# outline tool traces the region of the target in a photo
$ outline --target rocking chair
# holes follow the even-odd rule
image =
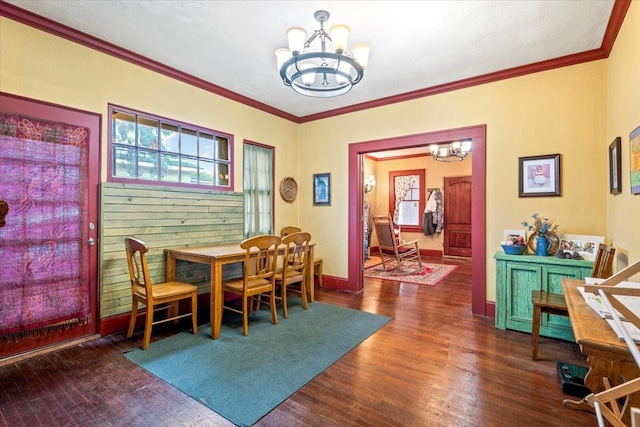
[[[389,214],[388,216],[374,217],[373,220],[378,242],[378,247],[384,270],[388,270],[386,263],[395,260],[397,270],[402,270],[402,261],[416,260],[422,269],[422,266],[418,244],[418,240],[414,240],[407,242],[401,242],[398,234],[394,231],[399,229],[394,224]]]

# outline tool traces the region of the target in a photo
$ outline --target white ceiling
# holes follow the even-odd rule
[[[7,2],[73,28],[234,92],[298,117],[302,117],[550,59],[600,48],[613,6],[613,0],[439,1],[248,1],[52,0],[7,0]],[[345,95],[328,99],[316,99],[303,96],[284,86],[279,78],[274,51],[287,45],[286,30],[293,26],[304,27],[309,34],[319,27],[312,14],[321,8],[332,14],[325,28],[342,22],[352,29],[349,45],[368,42],[372,50],[363,81]]]

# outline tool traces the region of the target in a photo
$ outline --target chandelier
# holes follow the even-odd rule
[[[345,25],[334,25],[327,34],[324,29],[324,23],[328,20],[330,15],[327,11],[320,10],[315,12],[314,17],[320,24],[320,29],[315,31],[308,39],[305,29],[295,27],[287,30],[289,49],[284,48],[276,50],[277,63],[283,83],[299,93],[307,96],[320,98],[337,96],[348,92],[356,84],[362,80],[364,69],[367,65],[370,46],[365,44],[360,44],[352,46],[350,55],[346,51],[350,28]],[[316,38],[320,40],[322,50],[303,52]],[[327,39],[332,43],[333,52],[326,51]]]
[[[462,141],[456,141],[446,144],[431,144],[429,147],[431,154],[435,160],[444,162],[459,161],[463,160],[471,150],[471,140],[466,140]]]

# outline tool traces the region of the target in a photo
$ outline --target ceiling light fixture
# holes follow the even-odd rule
[[[350,28],[345,25],[334,25],[327,34],[324,29],[324,23],[328,20],[330,15],[327,11],[320,10],[315,12],[314,17],[320,24],[320,29],[315,31],[305,42],[307,34],[304,29],[296,27],[287,30],[289,49],[284,48],[276,50],[277,63],[283,83],[299,93],[307,96],[320,98],[337,96],[348,92],[353,86],[361,81],[371,48],[365,44],[352,45],[350,56],[346,51]],[[321,43],[321,51],[309,52],[303,52],[317,37]],[[326,40],[331,41],[334,52],[326,51]]]
[[[446,144],[431,144],[429,147],[431,154],[435,160],[444,162],[459,161],[463,160],[471,150],[471,140],[466,140],[462,141],[456,141]]]

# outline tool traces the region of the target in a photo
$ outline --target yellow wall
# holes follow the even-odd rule
[[[634,1],[630,6],[607,63],[608,77],[607,81],[608,95],[607,127],[605,140],[601,141],[601,152],[605,151],[610,143],[617,137],[622,138],[622,193],[618,195],[608,195],[606,199],[607,211],[607,234],[612,240],[618,252],[618,264],[613,266],[619,270],[625,266],[640,259],[640,195],[630,195],[630,159],[629,134],[640,125],[640,2]],[[636,275],[633,280],[640,281],[640,275]],[[602,162],[608,162],[603,156]]]
[[[308,173],[331,172],[333,179],[332,207],[311,208],[309,180],[303,177],[301,191],[301,225],[312,233],[324,260],[326,274],[347,277],[347,241],[339,245],[338,236],[347,236],[348,223],[347,166],[348,144],[352,143],[475,125],[486,124],[487,184],[487,300],[495,300],[495,263],[492,256],[500,247],[503,229],[516,229],[535,212],[552,218],[560,224],[562,233],[597,235],[606,235],[606,201],[608,190],[607,152],[603,144],[606,139],[606,60],[601,60],[529,75],[470,88],[303,124],[300,133],[300,170]],[[561,153],[562,197],[518,198],[518,157]],[[364,85],[353,90],[366,90]]]
[[[228,133],[234,134],[235,176],[235,191],[242,192],[243,160],[243,140],[245,139],[276,147],[276,186],[285,177],[290,176],[300,181],[298,174],[298,128],[296,124],[172,79],[5,18],[0,18],[0,91],[102,114],[102,167],[101,180],[106,182],[108,103],[114,104]],[[276,230],[286,225],[298,223],[298,202],[286,203],[279,196],[275,198]]]

